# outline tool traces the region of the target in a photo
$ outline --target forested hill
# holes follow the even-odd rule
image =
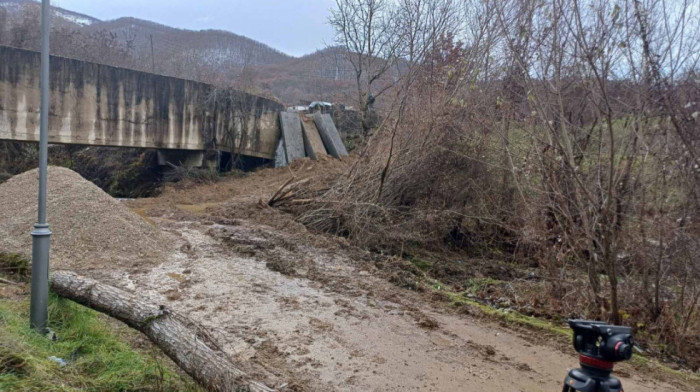
[[[128,17],[105,21],[86,15],[53,6],[52,35],[52,53],[56,55],[222,85],[232,85],[260,94],[277,98],[288,104],[294,104],[301,100],[331,100],[348,95],[348,85],[337,50],[324,50],[299,58],[292,57],[263,43],[228,31],[214,30],[195,31],[175,28],[144,20]],[[0,0],[0,44],[39,51],[40,45],[39,26],[40,4],[32,0]]]
[[[291,57],[258,41],[226,31],[216,30],[207,30],[197,31],[178,29],[140,19],[127,17],[114,20],[94,23],[83,28],[88,32],[106,31],[114,35],[124,44],[131,45],[137,57],[144,58],[151,56],[151,37],[155,48],[159,49],[157,55],[168,59],[179,55],[184,52],[196,57],[207,65],[234,66],[277,64],[291,59]]]

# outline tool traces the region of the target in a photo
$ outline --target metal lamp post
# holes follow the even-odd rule
[[[30,317],[30,327],[44,334],[47,330],[48,308],[48,284],[50,237],[52,233],[46,220],[47,169],[49,108],[49,54],[50,10],[50,0],[42,0],[41,23],[42,42],[41,57],[41,92],[40,125],[39,171],[38,220],[31,234],[33,238],[32,251],[32,271]]]

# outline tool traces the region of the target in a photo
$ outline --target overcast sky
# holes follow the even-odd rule
[[[322,48],[333,41],[333,33],[327,22],[329,11],[335,3],[333,0],[152,0],[52,0],[52,5],[105,20],[128,16],[144,19],[174,27],[197,30],[204,29],[222,29],[257,40],[286,53],[296,56],[307,54]]]

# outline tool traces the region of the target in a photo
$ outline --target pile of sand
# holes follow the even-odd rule
[[[160,232],[99,188],[71,170],[57,167],[49,167],[47,213],[52,232],[51,267],[78,270],[87,270],[119,267],[134,268],[150,266],[162,262],[168,253],[166,244]],[[37,202],[38,170],[33,170],[11,178],[0,186],[0,251],[23,254],[30,258],[32,238],[30,233],[37,218]]]

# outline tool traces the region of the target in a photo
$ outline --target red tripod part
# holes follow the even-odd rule
[[[579,354],[580,369],[570,369],[564,382],[563,392],[623,392],[622,382],[617,378],[612,376],[614,362],[624,361],[630,359],[634,342],[631,327],[608,325],[603,322],[586,320],[569,320],[569,326],[574,330],[573,341],[574,347]]]
[[[602,370],[609,371],[613,370],[614,363],[612,362],[602,360],[583,355],[580,354],[579,361],[582,366],[586,366]]]

